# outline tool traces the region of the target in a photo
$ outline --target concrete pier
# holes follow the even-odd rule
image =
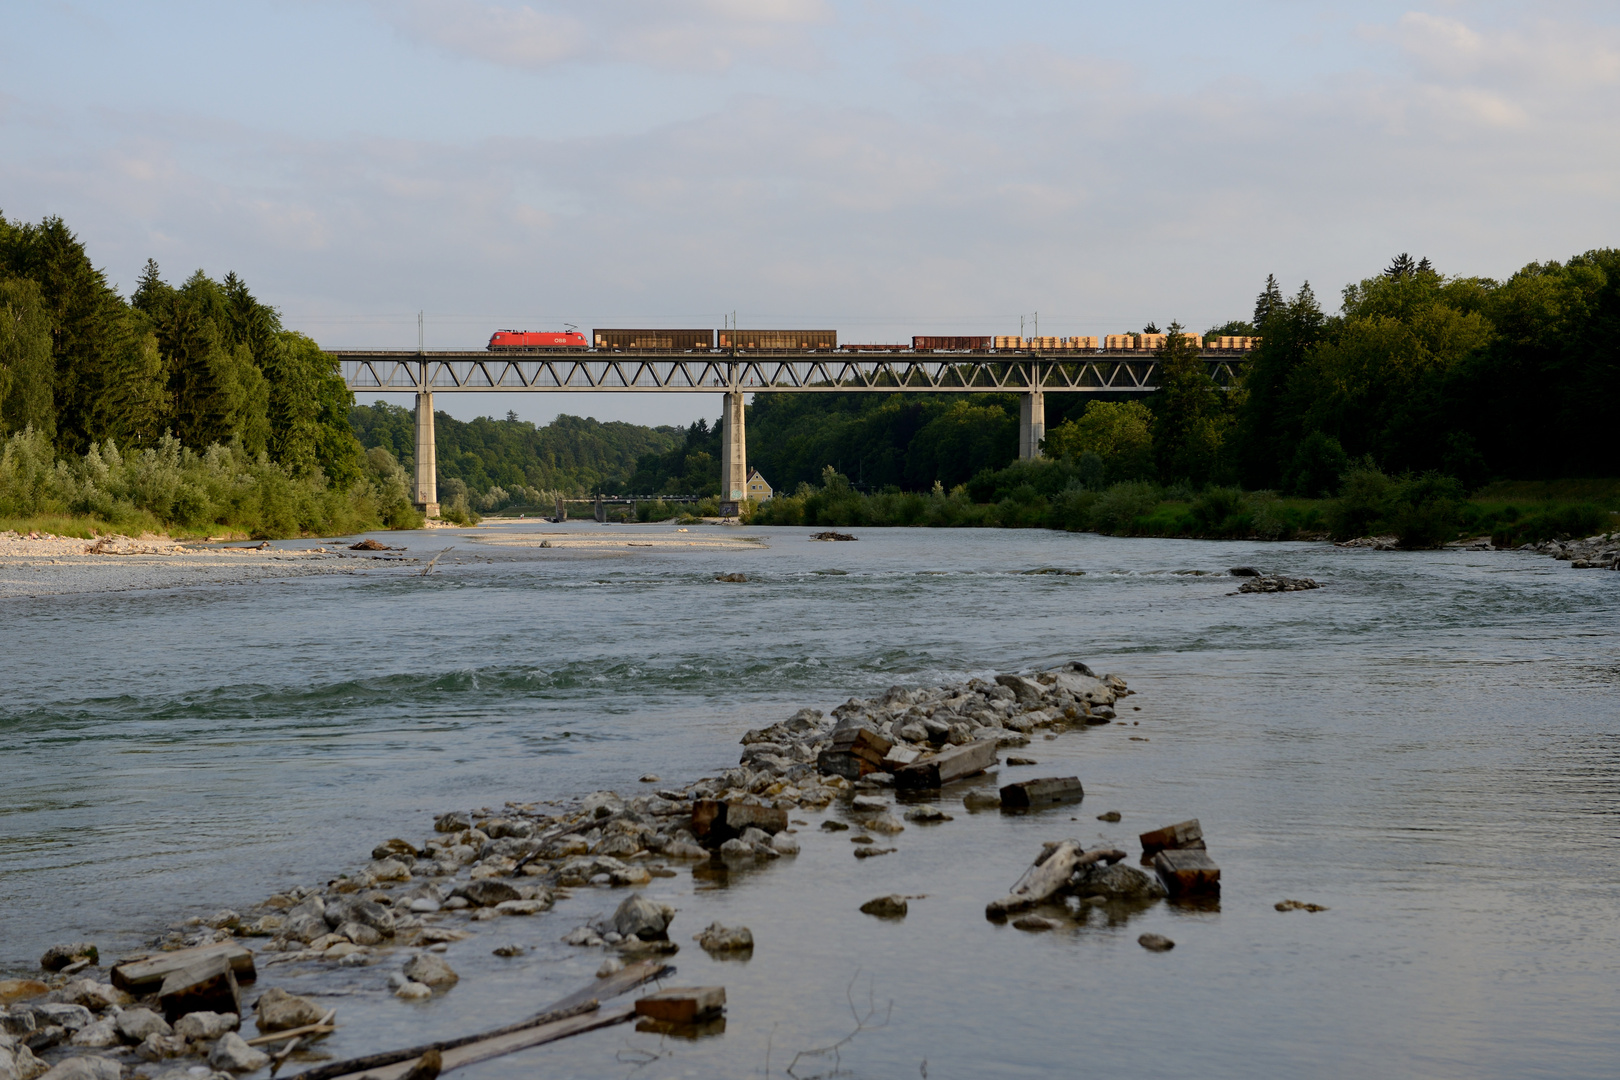
[[[725,517],[736,516],[742,503],[746,498],[746,481],[747,477],[744,411],[745,393],[731,390],[725,394],[722,429],[721,492],[720,516]]]
[[[1022,395],[1020,405],[1019,456],[1020,460],[1033,460],[1041,457],[1041,443],[1045,435],[1044,392],[1036,388]]]
[[[438,518],[440,510],[436,489],[436,447],[434,433],[433,396],[425,377],[416,396],[415,435],[415,482],[413,502],[417,508],[431,518]]]

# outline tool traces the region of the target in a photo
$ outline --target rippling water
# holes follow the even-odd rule
[[[862,530],[860,543],[806,543],[806,529],[760,529],[760,550],[578,552],[494,546],[463,537],[429,578],[404,569],[265,585],[4,601],[7,644],[0,657],[0,967],[27,968],[52,941],[89,935],[115,952],[177,916],[253,903],[277,886],[318,882],[356,865],[386,835],[420,835],[435,811],[629,788],[647,770],[679,782],[734,762],[741,730],[855,694],[1079,658],[1124,675],[1136,691],[1122,722],[1031,744],[1040,767],[1000,770],[1006,779],[1079,774],[1088,792],[1083,808],[1017,818],[963,813],[958,791],[944,799],[957,821],[902,833],[894,856],[854,861],[847,839],[804,829],[805,854],[718,884],[682,875],[650,887],[683,909],[674,929],[683,942],[713,918],[750,923],[761,940],[751,962],[718,963],[687,944],[678,982],[725,983],[732,998],[725,1035],[690,1043],[615,1029],[470,1070],[466,1076],[746,1076],[850,1034],[847,986],[893,1012],[840,1051],[853,1076],[951,1076],[1615,1076],[1620,1058],[1620,646],[1620,577],[1518,553],[1373,553],[1315,545],[1136,540],[1038,532]],[[1219,911],[1154,908],[1112,926],[1104,918],[1044,936],[986,923],[982,904],[1005,891],[1045,840],[1071,834],[1135,849],[1139,830],[1197,815],[1226,878]],[[523,961],[494,960],[483,937],[451,954],[464,983],[423,1010],[381,996],[382,969],[357,969],[337,1053],[518,1018],[588,978],[601,957],[557,945],[557,936],[619,897],[587,891],[540,919],[503,921],[498,932],[535,948]],[[1326,581],[1316,593],[1235,597],[1225,568],[1242,563]],[[899,925],[855,914],[858,903],[887,891],[927,895]],[[1270,905],[1286,896],[1329,904],[1331,912],[1278,914]],[[1175,938],[1174,952],[1150,955],[1134,942],[1146,930]],[[409,535],[411,548],[432,554],[451,542],[441,533]],[[747,573],[747,584],[715,583],[720,571]]]

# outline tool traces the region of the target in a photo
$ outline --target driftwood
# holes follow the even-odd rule
[[[308,1035],[328,1034],[336,1030],[333,1022],[337,1009],[331,1009],[316,1023],[262,1035],[245,1040],[249,1046],[256,1046],[277,1043],[290,1038]]]
[[[437,1051],[442,1057],[441,1072],[581,1032],[625,1021],[634,1016],[633,1006],[602,1012],[599,1001],[619,995],[672,969],[658,961],[642,961],[563,998],[544,1011],[524,1021],[475,1034],[321,1065],[296,1075],[292,1080],[335,1080],[340,1077],[368,1075],[378,1080],[401,1080],[429,1051]]]
[[[138,995],[155,991],[169,974],[207,956],[224,955],[228,960],[238,983],[254,982],[256,975],[252,951],[236,942],[226,942],[155,954],[122,963],[112,968],[111,981],[116,988]]]
[[[1012,912],[1028,909],[1050,898],[1068,885],[1074,873],[1079,867],[1099,862],[1114,863],[1125,858],[1125,852],[1106,848],[1084,853],[1078,841],[1070,839],[1048,846],[1037,861],[1017,882],[1006,897],[987,904],[986,917],[1001,918]]]

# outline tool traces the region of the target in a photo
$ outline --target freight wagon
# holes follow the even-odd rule
[[[594,347],[601,350],[616,351],[649,350],[668,352],[711,351],[714,347],[714,331],[710,329],[594,329],[593,334]]]
[[[838,348],[837,334],[836,330],[784,330],[726,329],[718,332],[718,346],[723,349],[732,348],[733,343],[741,350],[768,350],[791,351],[830,350]]]

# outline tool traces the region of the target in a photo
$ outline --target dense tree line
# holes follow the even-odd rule
[[[275,533],[414,520],[396,463],[386,455],[368,457],[348,426],[350,395],[333,361],[307,336],[285,329],[276,310],[260,302],[234,273],[217,282],[199,271],[177,286],[164,281],[155,262],[149,261],[131,298],[122,299],[62,220],[51,216],[38,224],[10,222],[0,215],[0,434],[7,455],[0,464],[0,503],[8,514],[84,513],[205,529],[210,522]],[[58,457],[66,469],[61,482],[40,487],[41,453]],[[254,509],[241,493],[250,490],[265,494]],[[144,485],[134,478],[162,474],[168,481]]]
[[[498,491],[496,499],[483,499],[481,509],[494,509],[513,503],[533,501],[525,492],[559,492],[565,495],[619,492],[644,462],[655,461],[684,442],[682,430],[669,426],[650,427],[617,421],[608,422],[562,414],[544,427],[519,419],[510,411],[504,420],[484,417],[464,422],[437,410],[435,414],[436,469],[441,487],[465,489],[475,509],[480,507],[479,497]],[[362,445],[387,449],[409,468],[414,468],[414,411],[381,401],[368,406],[355,406],[348,415],[353,430]]]

